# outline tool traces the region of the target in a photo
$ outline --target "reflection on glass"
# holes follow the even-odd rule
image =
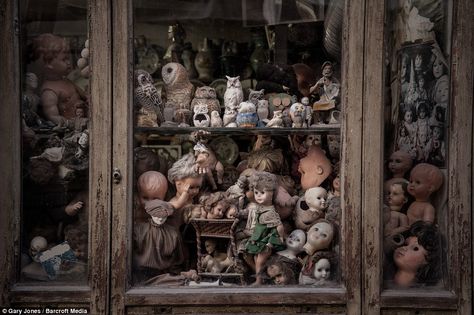
[[[446,219],[446,149],[446,138],[449,109],[449,75],[447,58],[449,54],[449,34],[446,25],[449,1],[426,1],[421,3],[410,0],[399,1],[389,1],[389,19],[392,23],[388,30],[391,65],[389,74],[391,95],[390,122],[386,139],[387,171],[385,175],[383,216],[384,220],[384,242],[385,258],[384,275],[387,286],[406,287],[432,285],[443,285],[442,271],[444,258],[442,245],[445,234],[443,223]]]
[[[133,281],[140,285],[208,286],[217,285],[309,285],[322,287],[335,286],[340,282],[339,261],[341,210],[340,182],[339,178],[341,105],[340,94],[340,53],[326,53],[340,50],[341,42],[331,35],[342,26],[342,15],[333,10],[325,16],[323,7],[318,1],[283,1],[280,18],[274,23],[263,19],[263,7],[272,5],[272,1],[260,1],[257,11],[262,19],[251,28],[247,10],[240,1],[183,1],[180,7],[168,1],[135,1],[134,48],[135,64],[134,75],[135,177],[133,237]],[[290,12],[282,9],[287,4],[294,6],[296,15],[285,17]]]
[[[89,51],[86,39],[86,12],[87,2],[76,8],[60,1],[57,8],[41,6],[35,3],[23,2],[22,31],[23,68],[22,119],[23,194],[22,212],[21,281],[73,282],[81,283],[86,281],[88,252],[88,224],[89,106],[86,93],[88,82],[88,63]]]

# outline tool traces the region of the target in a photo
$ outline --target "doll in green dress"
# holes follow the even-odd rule
[[[278,251],[284,249],[284,237],[285,235],[284,228],[279,215],[276,211],[274,205],[274,197],[277,186],[277,180],[275,175],[267,172],[257,172],[250,177],[250,188],[254,194],[254,199],[256,203],[255,216],[255,228],[250,238],[247,242],[245,249],[247,253],[254,255],[256,278],[255,285],[262,284],[262,280],[261,271],[266,261],[271,255],[273,250]]]

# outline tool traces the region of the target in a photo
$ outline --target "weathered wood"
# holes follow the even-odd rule
[[[1,145],[0,154],[0,271],[0,306],[9,305],[9,288],[15,280],[15,273],[19,255],[20,218],[21,182],[21,140],[20,95],[21,91],[20,78],[20,62],[18,10],[18,1],[2,1],[0,3],[0,55],[0,99],[2,103],[2,112],[0,116],[0,141]]]
[[[341,134],[341,150],[342,154],[341,167],[341,204],[342,208],[341,247],[342,272],[347,292],[347,314],[362,314],[360,305],[362,301],[361,288],[361,273],[353,270],[362,268],[360,251],[361,243],[361,194],[362,147],[363,91],[363,70],[362,72],[364,45],[364,31],[355,32],[352,30],[364,30],[365,0],[357,0],[355,1],[346,1],[343,27],[342,58],[342,96],[343,120]]]
[[[466,0],[452,2],[454,6],[453,19],[453,35],[451,61],[451,82],[449,152],[448,157],[448,221],[448,233],[447,237],[448,247],[448,274],[451,281],[451,289],[458,295],[458,314],[469,314],[472,310],[472,292],[473,288],[472,267],[473,252],[471,247],[472,223],[472,188],[473,136],[473,109],[474,63],[473,53],[474,49],[474,30],[473,21],[474,9],[471,1]]]
[[[133,44],[132,1],[121,0],[114,2],[114,7],[112,19],[113,33],[113,114],[112,119],[114,124],[113,137],[113,167],[121,170],[122,180],[119,184],[114,184],[112,188],[112,204],[113,210],[112,223],[113,229],[111,230],[112,236],[111,271],[111,314],[125,314],[125,292],[128,288],[129,282],[132,250],[131,249],[132,208],[133,176],[133,160],[132,156],[133,148],[133,127],[132,112],[133,96],[132,92],[133,74]]]
[[[90,206],[89,219],[90,232],[89,245],[89,262],[90,266],[89,275],[89,283],[91,287],[91,314],[108,314],[109,269],[111,208],[111,183],[112,139],[111,135],[112,125],[112,97],[111,86],[112,82],[111,63],[111,27],[110,23],[111,7],[110,1],[101,0],[99,1],[89,1],[89,13],[90,47],[91,54],[90,59],[91,72],[90,85],[90,159],[89,182],[89,202]]]
[[[373,0],[366,0],[366,21],[365,25],[364,62],[362,69],[364,69],[364,87],[363,98],[364,102],[363,119],[363,148],[362,159],[363,163],[362,170],[363,177],[362,186],[362,263],[363,283],[364,291],[362,301],[362,313],[368,315],[380,313],[380,296],[382,267],[381,224],[381,213],[383,196],[382,191],[383,165],[383,139],[384,79],[384,31],[385,1]]]
[[[408,309],[390,310],[382,310],[381,313],[383,315],[453,315],[457,313],[455,311],[443,310],[422,310],[414,309],[413,306]]]
[[[49,304],[56,303],[83,304],[88,307],[91,299],[91,289],[87,286],[63,286],[39,285],[31,286],[17,285],[12,288],[11,295],[11,304],[26,304],[30,305],[45,303]]]
[[[386,308],[401,308],[405,307],[408,308],[415,307],[421,309],[427,308],[428,309],[456,309],[457,303],[457,299],[456,295],[449,291],[437,290],[427,291],[423,289],[419,289],[417,290],[414,289],[410,290],[385,290],[381,295],[381,307]]]

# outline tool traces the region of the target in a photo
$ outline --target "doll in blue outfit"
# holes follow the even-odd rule
[[[255,208],[255,227],[251,236],[246,245],[245,249],[247,253],[254,255],[256,278],[255,285],[262,284],[262,280],[261,271],[266,261],[271,255],[273,250],[278,251],[284,249],[284,237],[285,235],[284,228],[279,215],[276,211],[274,205],[274,197],[277,186],[277,180],[275,175],[267,172],[257,172],[250,177],[250,189],[254,192]]]

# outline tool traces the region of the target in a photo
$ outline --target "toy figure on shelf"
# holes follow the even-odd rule
[[[162,74],[166,95],[166,101],[165,108],[174,108],[174,121],[182,126],[189,126],[190,120],[192,114],[191,109],[191,99],[194,88],[189,79],[186,69],[180,63],[169,63],[162,67]]]
[[[323,181],[331,174],[332,170],[331,162],[326,156],[324,151],[318,146],[311,146],[308,150],[306,157],[302,158],[299,163],[298,170],[301,174],[301,188],[305,191],[310,188],[320,186]]]
[[[393,257],[397,270],[393,279],[396,284],[403,287],[409,287],[416,284],[435,285],[440,276],[441,272],[440,268],[441,256],[440,236],[435,226],[421,221],[414,223],[409,232],[406,239],[405,245],[398,248],[394,251]]]
[[[294,103],[290,108],[290,117],[292,121],[292,128],[306,128],[307,126],[306,120],[307,120],[306,108],[305,107],[302,103]]]
[[[224,96],[224,103],[226,110],[228,109],[232,109],[236,110],[237,109],[239,104],[243,102],[243,92],[239,76],[235,77],[232,77],[226,76],[227,80],[227,87]]]
[[[410,182],[408,186],[408,193],[416,199],[408,208],[407,213],[408,220],[410,225],[419,220],[430,223],[434,223],[435,219],[435,209],[429,201],[430,196],[435,192],[440,189],[443,183],[443,174],[436,166],[425,163],[420,163],[411,170],[410,177]]]
[[[269,109],[269,104],[267,100],[258,100],[257,109],[257,113],[259,121],[263,123],[268,123]]]
[[[241,102],[238,107],[238,113],[236,119],[237,126],[241,128],[252,128],[256,127],[258,120],[257,112],[256,107],[253,103],[249,101],[250,102]]]
[[[408,181],[405,181],[397,183],[392,183],[390,187],[388,198],[387,202],[390,209],[390,218],[388,222],[384,225],[384,235],[387,236],[401,233],[405,231],[409,228],[407,216],[402,212],[409,201],[409,197],[407,189],[408,185]]]
[[[296,227],[301,230],[306,231],[319,219],[324,218],[324,212],[327,206],[326,199],[327,201],[327,192],[324,188],[320,187],[314,187],[306,190],[304,197],[300,198],[297,204],[293,213],[293,217]]]
[[[198,104],[200,105],[195,105],[193,108],[194,113],[193,118],[193,123],[195,127],[209,127],[211,121],[208,112],[208,108],[206,104]]]
[[[311,106],[310,107],[310,102],[309,98],[305,96],[301,100],[301,104],[303,104],[305,108],[306,117],[305,118],[306,126],[311,126],[312,118],[313,114],[313,110]]]
[[[201,214],[200,218],[205,219],[218,219],[235,217],[237,213],[237,209],[226,196],[225,192],[216,192],[208,195],[204,195],[199,198],[199,201],[202,206]]]
[[[249,97],[248,101],[252,103],[256,106],[258,105],[259,101],[264,100],[264,91],[263,89],[259,90],[255,90],[251,89],[249,91]]]
[[[186,36],[186,33],[183,27],[178,23],[168,26],[168,39],[170,43],[163,57],[164,61],[168,63],[172,62],[177,63],[183,63],[182,56],[183,51],[184,47],[184,40]]]
[[[164,106],[159,93],[153,83],[153,79],[149,73],[143,70],[135,70],[135,89],[134,94],[135,98],[136,118],[136,127],[157,127],[164,122],[163,112],[164,110]]]
[[[211,114],[211,127],[218,128],[223,127],[223,121],[218,111],[212,111]]]
[[[384,184],[384,193],[386,197],[391,185],[396,182],[399,182],[404,179],[408,171],[412,168],[413,162],[411,155],[404,151],[400,150],[392,153],[390,156],[388,163],[388,169],[392,174],[392,178],[388,179]]]
[[[197,88],[193,99],[191,103],[191,109],[194,109],[195,106],[200,105],[206,105],[209,113],[215,112],[216,110],[219,114],[221,110],[219,100],[217,99],[217,95],[215,89],[211,87],[207,86],[203,86]]]
[[[311,94],[315,94],[319,96],[319,100],[313,103],[313,110],[318,111],[320,115],[322,115],[321,111],[327,112],[328,111],[335,108],[338,105],[340,93],[340,84],[338,80],[333,77],[334,70],[334,66],[331,62],[327,61],[322,64],[322,73],[323,77],[317,81],[315,85],[310,88]],[[321,117],[316,123],[326,123],[325,118]]]
[[[52,34],[41,34],[33,40],[33,47],[35,59],[39,61],[39,63],[42,67],[42,74],[44,78],[40,91],[41,102],[44,116],[49,120],[56,124],[65,123],[65,120],[74,118],[75,114],[75,105],[80,102],[86,102],[86,95],[75,85],[65,77],[72,71],[72,64],[69,46],[65,39]]]
[[[210,184],[213,190],[217,190],[217,185],[223,182],[224,168],[222,164],[217,158],[213,150],[209,148],[206,144],[199,142],[194,146],[194,150],[196,158],[195,167],[195,171],[199,174],[203,174]],[[217,184],[214,179],[213,171],[217,172]]]
[[[273,118],[267,123],[266,127],[273,128],[283,128],[283,116],[282,111],[278,110],[277,110],[273,112]]]
[[[277,251],[284,248],[284,240],[285,234],[283,225],[280,218],[273,205],[273,200],[276,189],[276,179],[275,175],[265,172],[257,172],[250,177],[250,189],[253,191],[254,199],[256,203],[255,222],[255,226],[252,234],[246,245],[246,252],[254,255],[256,276],[255,284],[262,284],[262,278],[260,273],[265,263],[270,256],[273,250]]]
[[[335,263],[336,265],[336,260],[335,253],[328,251],[319,251],[311,257],[310,261],[301,272],[299,276],[299,284],[306,285],[310,284],[314,286],[320,286],[327,285],[331,277],[332,279]]]
[[[203,269],[207,272],[216,273],[220,273],[226,268],[233,264],[232,258],[231,260],[226,253],[220,252],[217,249],[217,243],[215,239],[207,239],[205,242],[205,248],[207,253],[204,257],[201,262]]]

